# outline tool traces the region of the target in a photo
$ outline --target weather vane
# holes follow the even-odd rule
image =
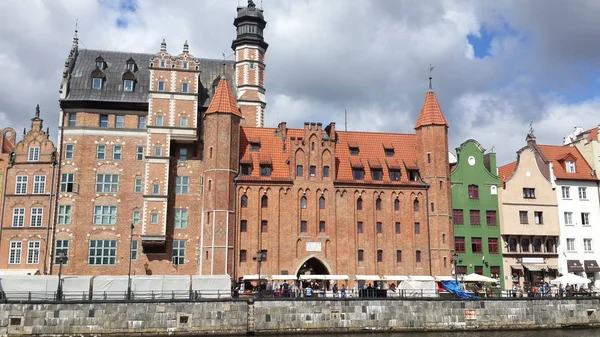
[[[429,72],[429,89],[431,92],[432,88],[432,73],[435,67],[433,67],[430,63]]]
[[[534,129],[533,128],[533,122],[532,120],[529,124],[529,133],[532,134],[533,134]]]

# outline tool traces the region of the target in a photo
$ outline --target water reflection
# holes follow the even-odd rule
[[[382,333],[369,333],[367,332],[351,334],[331,334],[305,335],[312,337],[400,337],[485,337],[561,337],[565,336],[574,337],[596,337],[600,336],[600,329],[571,329],[549,330],[541,330],[536,330],[516,331],[511,330],[495,331],[482,331],[460,332],[420,332],[416,333],[408,332]],[[293,337],[302,336],[302,334],[283,334],[279,335],[268,335],[272,337]]]

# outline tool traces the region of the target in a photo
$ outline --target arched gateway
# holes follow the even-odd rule
[[[301,263],[296,272],[296,276],[301,283],[303,288],[307,283],[312,282],[317,282],[323,287],[327,287],[329,282],[325,281],[324,276],[331,274],[331,270],[329,266],[322,260],[315,256],[310,256],[302,263]],[[315,278],[312,278],[309,276],[314,274]]]

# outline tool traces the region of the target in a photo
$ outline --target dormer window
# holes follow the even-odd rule
[[[263,177],[270,177],[271,175],[272,170],[272,166],[269,164],[261,164],[260,167],[260,176]]]
[[[128,70],[132,72],[136,71],[135,70],[135,63],[128,63],[126,67],[127,69]]]
[[[252,165],[248,163],[244,163],[240,164],[240,174],[243,176],[250,176],[252,171]]]
[[[92,89],[101,90],[103,85],[103,78],[99,77],[93,77],[92,80]]]
[[[259,151],[260,147],[260,143],[258,142],[250,142],[250,151],[257,152],[255,151]]]
[[[371,168],[371,170],[372,180],[377,181],[383,180],[383,170],[379,168],[375,169],[376,168]]]
[[[102,56],[100,56],[95,59],[95,63],[96,69],[103,70],[104,70],[106,65],[105,61]]]
[[[395,153],[393,145],[388,143],[384,143],[383,145],[384,151],[386,157],[393,157]]]
[[[565,164],[566,172],[571,173],[575,173],[576,171],[575,162],[573,161],[566,161]]]
[[[96,68],[101,69],[105,68],[104,67],[104,63],[100,61],[96,61]]]
[[[128,70],[122,75],[123,85],[123,90],[126,91],[131,92],[134,90],[135,82],[136,78],[133,72],[133,70],[130,70],[128,66]],[[135,64],[132,64],[134,67],[135,69]],[[129,62],[128,65],[129,67]]]
[[[353,155],[359,155],[359,147],[357,146],[351,146],[350,148],[349,146],[350,154]]]
[[[401,171],[398,169],[391,169],[389,170],[390,180],[395,181],[399,181],[401,176]]]
[[[133,91],[134,87],[134,81],[132,80],[124,80],[123,83],[123,87],[124,91],[129,91],[129,92]]]
[[[408,170],[409,180],[415,182],[419,181],[419,172],[416,170]]]
[[[353,179],[356,180],[363,180],[364,178],[364,170],[363,168],[359,168],[353,167],[355,168],[352,168]]]

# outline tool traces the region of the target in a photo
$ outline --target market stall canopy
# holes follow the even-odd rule
[[[410,280],[413,281],[433,281],[435,280],[433,276],[426,276],[412,275],[414,276],[409,276]]]
[[[406,281],[410,278],[408,276],[400,275],[384,275],[383,278],[383,280],[388,281]]]
[[[482,275],[476,274],[477,273],[472,273],[461,278],[461,281],[466,282],[484,282],[497,283],[498,281],[499,280],[493,278]]]
[[[377,275],[356,275],[355,278],[356,280],[365,281],[378,281],[382,279]]]
[[[434,276],[435,281],[452,281],[456,279],[452,276]]]
[[[273,280],[280,280],[284,281],[285,280],[297,280],[297,277],[294,275],[272,275],[271,278]]]
[[[40,275],[39,269],[0,269],[0,276],[7,275]]]
[[[326,279],[328,275],[311,274],[308,274],[304,275],[300,275],[299,278],[301,280],[324,280]]]
[[[591,282],[592,281],[588,279],[574,274],[568,273],[555,279],[551,281],[551,283],[556,285],[561,284],[587,284]]]
[[[266,280],[267,278],[267,276],[265,275],[260,275],[260,278],[258,274],[252,274],[250,275],[244,275],[242,279],[245,281],[249,281]]]
[[[326,278],[324,279],[329,280],[348,280],[349,278],[349,276],[347,275],[325,275]]]

